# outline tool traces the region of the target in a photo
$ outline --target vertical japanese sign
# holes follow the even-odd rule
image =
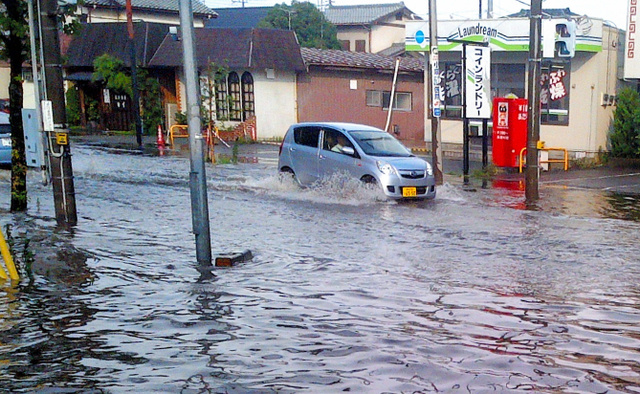
[[[432,109],[434,117],[441,117],[441,109],[443,93],[440,83],[439,56],[437,47],[432,47],[430,54],[430,60],[432,80]]]
[[[624,66],[624,79],[635,79],[640,78],[640,51],[637,55],[635,46],[637,40],[638,4],[638,0],[628,0],[627,13],[627,23],[626,42]]]
[[[476,119],[488,119],[492,117],[490,79],[490,48],[470,45],[466,45],[465,57],[466,61],[465,84],[466,112],[467,118]]]

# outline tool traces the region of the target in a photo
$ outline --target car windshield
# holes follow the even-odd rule
[[[381,131],[351,131],[350,134],[356,141],[361,148],[367,155],[374,156],[403,157],[409,157],[413,156],[399,141],[389,134]]]

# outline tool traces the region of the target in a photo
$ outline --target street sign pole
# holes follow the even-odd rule
[[[437,32],[437,21],[436,0],[429,0],[429,17],[430,39],[429,66],[427,67],[429,71],[429,78],[430,96],[432,104],[431,124],[432,162],[434,177],[437,185],[443,185],[443,170],[441,138],[441,125],[440,121],[442,92],[440,84]],[[425,56],[425,63],[427,63],[427,56]],[[425,111],[425,116],[427,116],[428,111]]]
[[[525,177],[525,196],[527,205],[533,203],[539,199],[539,181],[538,142],[540,138],[540,96],[541,90],[540,86],[541,66],[541,48],[542,0],[531,0],[530,21],[529,54],[528,87],[528,124],[527,153]]]
[[[182,35],[184,68],[186,87],[190,158],[191,169],[190,174],[190,185],[193,231],[196,237],[196,253],[197,261],[202,265],[210,266],[212,262],[208,202],[204,153],[204,140],[201,129],[200,108],[200,102],[198,94],[193,20],[192,5],[190,0],[180,0],[180,15]]]

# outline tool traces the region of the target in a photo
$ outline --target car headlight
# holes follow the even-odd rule
[[[376,163],[378,168],[383,174],[388,175],[396,174],[396,171],[394,167],[390,164],[383,161],[377,161]]]
[[[427,173],[429,176],[433,176],[433,170],[432,166],[428,163],[426,165],[426,169]]]

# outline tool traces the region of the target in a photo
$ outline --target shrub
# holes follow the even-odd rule
[[[627,88],[619,91],[617,107],[614,113],[613,129],[610,135],[611,152],[611,156],[623,158],[640,158],[640,94],[634,90]]]

